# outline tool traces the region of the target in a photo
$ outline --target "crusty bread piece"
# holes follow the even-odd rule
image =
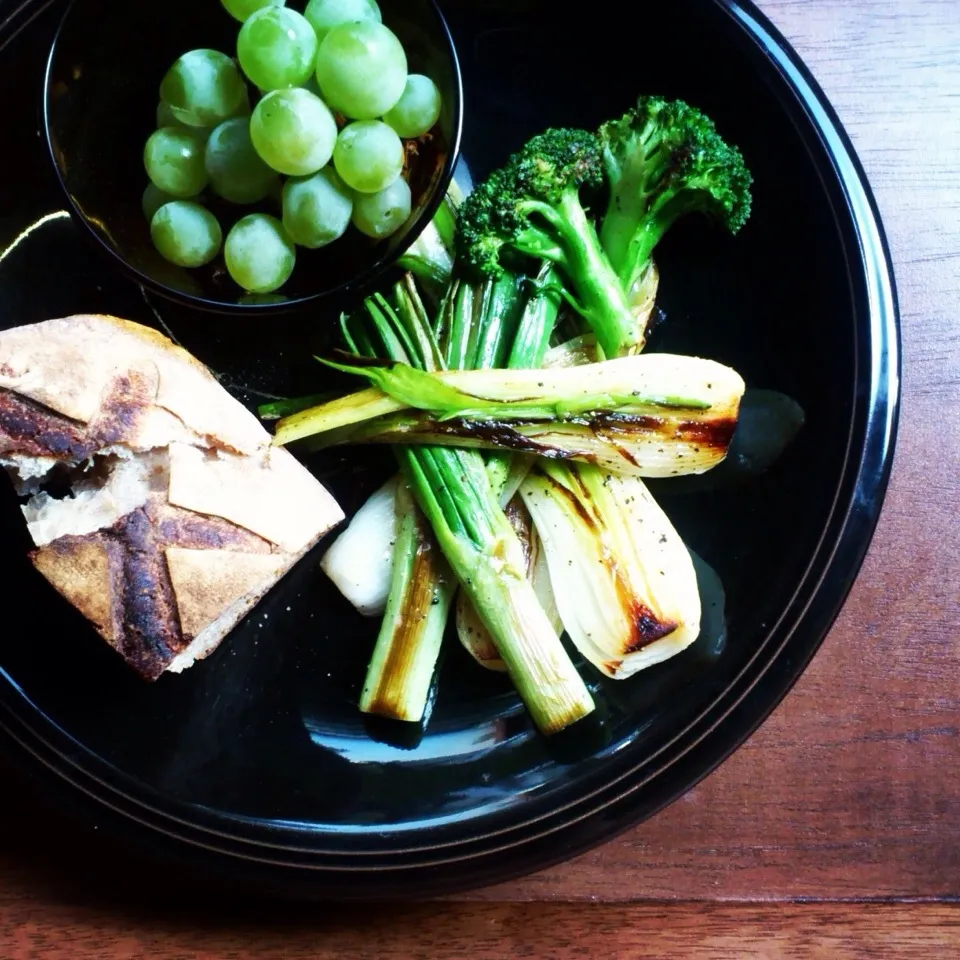
[[[220,637],[241,619],[287,570],[288,562],[284,554],[265,554],[237,553],[227,557],[220,551],[168,547],[165,552],[173,593],[178,609],[183,635],[191,641],[166,668],[172,672],[180,672],[208,654],[220,642]]]
[[[36,568],[142,676],[153,681],[165,671],[179,672],[213,651],[224,637],[319,538],[343,519],[343,512],[322,485],[287,450],[273,446],[266,430],[195,358],[152,329],[111,317],[77,316],[0,331],[0,464],[7,468],[22,494],[33,494],[22,509],[37,550],[30,555]],[[58,475],[68,479],[72,496],[58,499],[39,489],[39,484]]]
[[[258,419],[226,392],[196,358],[153,329],[118,318],[94,315],[78,315],[5,330],[0,336],[0,387],[85,427],[86,441],[100,440],[99,447],[122,443],[136,452],[157,448],[176,440],[253,455],[263,447],[265,433]]]

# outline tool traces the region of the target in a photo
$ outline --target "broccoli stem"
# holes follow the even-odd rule
[[[602,223],[600,235],[603,247],[611,263],[617,266],[620,282],[624,289],[630,289],[636,280],[647,268],[652,258],[654,250],[673,224],[684,214],[697,210],[696,196],[676,195],[667,194],[656,199],[649,212],[639,225],[615,211],[609,212]]]
[[[568,275],[576,292],[580,311],[596,336],[601,359],[619,357],[633,352],[643,337],[643,332],[631,310],[624,287],[606,255],[593,225],[588,218],[575,192],[565,192],[559,206],[561,215],[556,224],[562,231],[566,240],[563,268]]]
[[[608,251],[609,261],[617,267],[619,281],[624,289],[628,289],[650,260],[654,249],[662,237],[664,232],[655,221],[647,219],[638,227],[635,222],[613,211],[607,215],[602,223],[601,236],[604,249]]]

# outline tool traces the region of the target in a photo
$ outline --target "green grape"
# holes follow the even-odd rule
[[[175,115],[169,104],[161,100],[158,104],[156,112],[156,127],[159,128],[170,126],[177,127],[187,127]],[[191,128],[195,130],[201,128]]]
[[[202,137],[208,137],[214,126],[199,127],[184,123],[178,119],[170,105],[161,100],[158,105],[157,112],[157,127],[168,126],[174,126],[183,127],[193,131]],[[249,117],[251,113],[251,104],[249,90],[244,83],[242,98],[239,107],[232,113],[230,117]]]
[[[274,217],[264,214],[250,214],[239,220],[229,232],[224,247],[225,260],[228,272],[237,284],[249,293],[272,293],[281,287],[289,278],[295,266],[295,249],[281,222]]]
[[[263,160],[276,171],[291,176],[306,176],[315,173],[329,162],[337,137],[336,123],[330,111],[321,99],[304,89],[295,88],[270,92],[255,106],[250,123],[250,133],[255,148]]]
[[[286,181],[283,191],[283,225],[295,243],[308,248],[317,248],[325,246],[342,236],[348,228],[353,208],[353,195],[333,169],[328,166],[310,178]]]
[[[332,108],[352,119],[372,119],[382,116],[396,105],[404,90],[407,77],[407,59],[400,41],[388,28],[373,20],[341,24],[329,30],[318,50],[316,75],[324,98]]]
[[[160,98],[171,107],[173,113],[182,123],[196,127],[211,127],[234,115],[242,108],[246,89],[238,65],[223,53],[208,49],[198,49],[186,53],[177,60],[164,77],[160,89]]]
[[[239,117],[225,121],[213,130],[206,144],[205,157],[205,166],[211,187],[216,194],[233,203],[246,204],[258,202],[270,194],[278,180],[278,176],[261,158],[254,148],[250,135],[250,122],[248,118]]]
[[[416,138],[430,130],[439,119],[442,103],[439,91],[435,83],[428,77],[416,73],[408,76],[405,88],[398,103],[383,116],[383,120],[403,138]]]
[[[163,101],[160,101],[157,108],[156,116],[157,124],[156,122],[157,129],[168,126],[187,130],[192,132],[204,141],[208,138],[212,128],[191,126],[180,121],[175,115],[171,107]],[[249,100],[248,96],[246,100],[247,106],[247,115],[249,115]]]
[[[144,164],[149,178],[157,188],[175,197],[183,199],[194,197],[206,186],[208,180],[204,164],[204,142],[202,137],[192,130],[178,127],[164,127],[154,132],[148,140],[144,150]]]
[[[270,6],[257,11],[247,19],[240,31],[237,43],[237,52],[240,65],[246,76],[263,92],[302,85],[314,70],[318,44],[314,29],[302,15],[288,8]]]
[[[173,196],[159,189],[156,185],[151,182],[147,185],[142,197],[142,209],[145,217],[148,223],[152,220],[154,215],[161,206],[172,201],[178,199]]]
[[[289,298],[281,294],[271,293],[273,294],[256,294],[252,293],[238,297],[238,303],[250,305],[266,305],[287,302]]]
[[[231,117],[249,117],[252,111],[250,95],[248,87],[244,83],[243,92],[243,96],[240,105],[231,115]]]
[[[269,6],[280,7],[284,6],[286,0],[221,0],[224,7],[231,16],[242,23],[246,21],[252,14],[261,9]]]
[[[412,207],[412,197],[410,187],[402,177],[396,180],[384,190],[370,194],[358,194],[353,207],[352,222],[363,234],[376,239],[381,239],[391,236],[404,225],[410,216]]]
[[[307,90],[316,96],[322,99],[322,94],[317,81],[315,72],[313,72],[309,78],[301,85],[302,88]]]
[[[381,12],[375,0],[310,0],[305,10],[304,15],[314,28],[319,42],[323,40],[331,28],[344,23],[367,20],[378,22],[382,22]]]
[[[198,203],[176,199],[160,207],[152,218],[150,227],[151,237],[157,250],[166,260],[179,266],[195,268],[209,263],[219,252],[222,241],[222,233],[219,223],[213,215]]]
[[[339,134],[333,154],[336,171],[348,186],[362,193],[376,193],[383,190],[401,176],[404,162],[404,151],[402,142],[394,130],[382,121],[372,120],[355,122],[346,126]]]

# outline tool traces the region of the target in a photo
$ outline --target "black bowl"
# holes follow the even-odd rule
[[[376,242],[351,229],[342,239],[320,250],[297,249],[297,268],[277,296],[249,298],[227,275],[221,256],[205,268],[189,270],[169,264],[154,250],[140,201],[148,181],[143,165],[143,146],[154,128],[161,79],[171,64],[189,49],[209,47],[234,56],[239,25],[216,0],[167,0],[163,3],[74,0],[66,11],[49,55],[45,108],[45,127],[51,155],[73,211],[105,249],[141,282],[161,294],[190,306],[237,314],[281,311],[370,287],[401,256],[432,218],[450,181],[459,149],[462,111],[461,79],[456,52],[444,18],[433,0],[384,0],[381,6],[385,22],[404,43],[411,72],[424,73],[436,81],[443,98],[443,114],[409,167],[414,209],[406,224],[388,240]],[[221,203],[216,207],[226,234],[230,224],[255,209],[278,214],[276,201],[248,207]]]
[[[898,401],[899,343],[891,270],[875,206],[850,144],[821,93],[785,42],[750,4],[732,0],[685,0],[644,6],[644,47],[634,30],[609,31],[607,18],[564,20],[548,0],[449,0],[444,8],[463,59],[468,108],[463,154],[480,176],[532,133],[555,123],[591,126],[624,110],[639,91],[684,97],[713,114],[723,134],[741,146],[756,178],[754,215],[737,238],[694,218],[679,224],[658,251],[666,316],[650,347],[716,358],[745,375],[753,413],[730,464],[695,483],[662,481],[655,491],[683,537],[716,574],[701,566],[707,614],[703,636],[683,654],[626,682],[605,682],[583,667],[598,702],[597,715],[558,739],[538,736],[508,682],[477,668],[455,641],[448,643],[430,724],[411,736],[364,723],[355,707],[377,624],[357,615],[316,569],[320,550],[302,563],[206,662],[145,686],[26,563],[27,535],[12,495],[0,503],[0,538],[9,551],[4,586],[8,602],[0,635],[0,722],[63,801],[187,867],[180,876],[294,895],[366,898],[442,893],[527,872],[572,855],[649,816],[693,785],[745,739],[784,695],[819,646],[856,575],[878,516],[891,460]],[[135,284],[97,260],[68,214],[44,156],[31,100],[19,95],[6,104],[5,178],[0,179],[0,301],[8,324],[82,311],[110,312],[157,323]],[[235,357],[196,315],[185,311],[177,322],[194,352],[236,381],[258,368],[265,389],[284,376],[292,359],[310,355],[309,340],[284,346],[253,334]],[[47,0],[29,0],[0,32],[0,89],[20,89],[45,55],[61,3],[20,30]],[[392,465],[383,451],[359,451],[308,460],[349,512]],[[752,446],[751,429],[782,416],[796,426],[796,402],[806,417],[792,444],[772,463]],[[335,320],[320,310],[316,329]]]

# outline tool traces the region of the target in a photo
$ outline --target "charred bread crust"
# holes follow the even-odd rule
[[[8,390],[0,389],[0,455],[14,454],[29,457],[49,457],[64,461],[79,462],[90,458],[102,446],[90,437],[85,426],[62,416],[35,402]]]
[[[21,492],[34,494],[24,510],[36,548],[29,556],[36,569],[93,624],[98,633],[145,679],[156,680],[168,667],[177,672],[211,652],[246,611],[326,532],[345,517],[324,487],[284,448],[276,446],[256,417],[226,391],[204,365],[155,330],[110,316],[80,315],[0,331],[0,462],[11,472]],[[37,490],[63,471],[77,500],[62,501]],[[146,471],[131,487],[121,477],[117,463],[134,463]],[[176,551],[202,551],[192,557]]]
[[[193,638],[184,636],[164,552],[168,546],[233,552],[271,554],[276,550],[269,542],[223,519],[199,516],[154,500],[119,519],[112,527],[83,536],[65,536],[31,552],[30,561],[62,594],[92,621],[98,632],[144,680],[156,680]],[[87,576],[85,586],[73,583],[68,571],[82,553],[95,550],[104,558],[106,570],[102,578]],[[107,615],[95,618],[89,614],[97,605],[96,591],[105,592]]]

